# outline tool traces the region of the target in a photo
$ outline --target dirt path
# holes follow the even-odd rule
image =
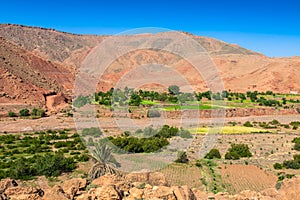
[[[191,127],[195,127],[199,125],[208,125],[211,123],[211,119],[203,118],[197,119],[199,118],[185,119],[173,119],[165,118],[167,119],[159,118],[147,119],[129,119],[103,118],[99,118],[99,123],[101,128],[109,130],[120,129],[121,131],[130,130],[141,128],[154,124],[154,126],[160,126],[164,124],[168,124],[174,126],[178,126],[187,128]],[[57,116],[53,116],[37,119],[18,119],[0,118],[0,133],[3,133],[4,131],[11,132],[25,132],[46,130],[53,129],[74,129],[75,127],[74,118],[70,117],[64,117],[55,115]],[[243,122],[247,121],[270,121],[276,119],[282,123],[288,123],[292,121],[300,121],[300,115],[284,115],[280,116],[271,115],[267,116],[260,116],[238,117],[226,118],[224,123],[232,121],[244,123]],[[88,123],[89,119],[87,117],[86,121],[88,122],[83,125],[88,127],[90,124]]]

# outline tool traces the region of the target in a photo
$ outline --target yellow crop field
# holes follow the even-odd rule
[[[205,134],[209,132],[211,133],[230,134],[242,134],[261,133],[268,133],[271,131],[267,130],[258,128],[241,126],[223,126],[225,127],[215,128],[203,127],[195,128],[188,130],[193,134]]]

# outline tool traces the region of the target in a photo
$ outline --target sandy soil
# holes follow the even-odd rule
[[[188,127],[196,127],[199,125],[210,125],[211,119],[206,118],[182,119],[154,118],[150,120],[148,119],[108,118],[99,118],[98,121],[94,121],[93,118],[82,118],[79,125],[89,127],[91,124],[94,125],[98,123],[103,130],[116,130],[112,132],[115,132],[129,130],[133,130],[151,125],[158,126],[162,125],[167,124],[174,126]],[[64,117],[60,115],[55,115],[47,117],[38,119],[30,119],[8,118],[0,118],[0,133],[3,133],[4,131],[11,132],[25,132],[45,130],[54,129],[74,129],[75,127],[74,118],[70,117]],[[280,116],[271,115],[267,116],[259,116],[239,117],[225,118],[224,123],[232,121],[238,122],[242,123],[248,121],[263,121],[267,122],[275,119],[283,123],[288,123],[292,121],[300,121],[300,115],[286,115]],[[220,122],[224,119],[216,120],[215,121]],[[93,121],[90,124],[89,121]]]

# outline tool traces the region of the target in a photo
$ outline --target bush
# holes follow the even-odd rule
[[[188,161],[187,155],[185,151],[179,151],[177,155],[177,160],[176,158],[175,162],[180,163],[187,163]]]
[[[80,162],[85,162],[89,161],[89,156],[87,154],[83,154],[80,156],[78,156],[77,161]]]
[[[109,137],[109,139],[115,146],[119,147],[119,148],[131,153],[141,153],[145,152],[147,153],[154,152],[159,150],[163,147],[169,144],[169,143],[166,138],[151,136],[153,137],[145,138],[130,137],[124,136],[126,137],[117,137],[115,138]]]
[[[248,121],[244,123],[243,126],[248,127],[253,127],[253,126],[250,121]]]
[[[29,112],[30,111],[26,108],[23,109],[19,111],[20,116],[25,117],[30,115]]]
[[[274,169],[278,169],[276,170],[281,169],[283,168],[282,164],[278,163],[276,163],[273,165]]]
[[[282,165],[278,163],[275,163],[274,165],[275,170],[276,168],[281,169],[284,167],[287,169],[300,169],[300,154],[297,154],[293,156],[293,160],[288,160],[284,161]]]
[[[93,127],[89,128],[84,128],[81,133],[83,137],[84,136],[89,136],[98,137],[102,136],[102,131],[97,127]]]
[[[180,90],[180,88],[176,85],[172,85],[168,87],[168,90],[170,94],[175,95],[179,94]]]
[[[157,137],[166,138],[170,138],[174,136],[178,135],[179,129],[175,127],[171,127],[167,125],[164,125],[160,131],[158,131],[158,133],[154,136]]]
[[[64,172],[69,172],[73,171],[76,167],[76,164],[73,158],[65,158],[63,154],[59,153],[53,154],[48,154],[50,153],[47,154],[43,156],[39,156],[36,161],[34,167],[37,173],[37,175],[45,175],[46,177],[57,176]]]
[[[31,112],[31,116],[40,117],[44,117],[45,115],[45,111],[43,109],[33,108]]]
[[[251,157],[252,155],[248,146],[249,145],[243,144],[231,144],[231,148],[229,148],[227,153],[225,155],[225,159],[231,159],[235,160],[239,159],[243,157]]]
[[[296,143],[294,145],[294,150],[300,151],[300,137],[297,137],[293,139],[292,143]]]
[[[129,105],[134,106],[139,106],[142,100],[140,96],[138,94],[134,93],[130,96],[130,98]]]
[[[9,117],[16,117],[17,116],[14,112],[10,111],[8,114]]]
[[[283,166],[288,169],[300,169],[300,162],[295,160],[287,160],[283,162]]]
[[[61,173],[66,172],[71,172],[76,168],[76,164],[73,158],[65,158],[63,154],[59,153],[53,154],[48,153],[43,156],[40,155],[27,158],[22,157],[10,163],[8,171],[7,170],[5,174],[1,174],[2,178],[10,177],[15,179],[26,180],[31,179],[35,176],[40,176],[45,175],[46,177],[57,176],[61,175]]]
[[[274,120],[271,121],[270,124],[275,125],[279,125],[281,123],[279,121],[274,119]]]
[[[161,115],[159,111],[155,109],[149,109],[147,113],[147,117],[150,118],[160,117]]]
[[[211,149],[209,153],[206,154],[205,158],[208,159],[214,159],[215,158],[220,159],[221,157],[221,155],[218,149]]]
[[[188,138],[186,139],[190,138],[193,138],[192,134],[187,130],[184,130],[182,127],[179,131],[178,136],[182,138]]]
[[[294,150],[300,151],[300,143],[295,143],[294,148]]]
[[[236,152],[227,152],[225,155],[225,159],[236,160],[240,159],[240,155]]]
[[[83,96],[82,95],[78,96],[74,101],[73,104],[76,108],[80,108],[85,105],[91,103],[90,97],[86,96]]]

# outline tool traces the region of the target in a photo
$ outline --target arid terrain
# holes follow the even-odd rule
[[[119,57],[110,64],[96,84],[96,92],[91,96],[74,96],[75,79],[86,57],[102,42],[111,37],[134,37],[144,40],[152,34],[120,36],[79,35],[42,28],[0,23],[0,199],[63,199],[100,199],[127,200],[146,199],[236,199],[295,200],[300,199],[298,191],[300,187],[300,88],[300,57],[271,58],[264,55],[233,44],[229,44],[216,39],[182,33],[198,42],[204,49],[215,65],[224,84],[224,90],[217,93],[204,93],[209,90],[208,85],[194,67],[188,61],[168,52],[152,49],[145,49],[133,51]],[[146,170],[139,173],[122,171],[125,162],[118,163],[114,159],[125,150],[138,166],[147,165],[151,160],[138,160],[133,154],[144,155],[160,152],[162,148],[163,153],[185,152],[185,157],[153,171]],[[168,66],[185,78],[188,84],[178,82],[178,92],[174,92],[165,85],[149,81],[141,67],[153,63]],[[208,148],[206,141],[212,134],[216,139],[212,147],[218,151],[220,155],[212,158],[199,156],[201,151]],[[164,81],[176,84],[171,70],[156,73],[154,66],[148,73],[149,77],[160,75]],[[236,157],[236,152],[228,154],[235,145],[244,145],[241,154],[249,151],[250,155]],[[120,90],[114,89],[123,78],[129,86],[138,84],[137,88]],[[107,140],[119,148],[119,150],[102,144]],[[166,144],[179,142],[176,148],[168,149]],[[181,144],[191,140],[190,145],[181,151]],[[209,133],[215,126],[220,126],[217,132]],[[190,97],[189,88],[193,89],[195,97]],[[143,138],[150,131],[148,140]],[[160,128],[166,124],[164,133]],[[143,84],[139,84],[141,80],[148,80]],[[94,128],[95,124],[101,129]]]
[[[0,101],[3,103],[2,110],[11,104],[22,105],[22,104],[43,106],[50,105],[46,103],[47,99],[46,97],[63,93],[69,100],[71,96],[76,72],[87,54],[102,41],[109,36],[75,35],[54,30],[41,28],[2,24],[0,27],[0,39],[1,88]],[[249,90],[265,91],[270,90],[284,93],[297,92],[300,85],[300,81],[297,75],[299,69],[300,57],[282,58],[270,58],[258,53],[243,48],[236,45],[231,45],[215,39],[191,35],[209,54],[217,66],[226,89],[239,92],[245,92]],[[99,90],[107,90],[114,86],[119,79],[130,70],[139,65],[150,63],[159,63],[172,66],[189,81],[189,83],[196,91],[207,89],[207,85],[191,65],[183,61],[176,63],[176,57],[165,52],[158,52],[151,50],[142,50],[129,53],[116,60],[106,71],[101,78],[98,86]],[[147,37],[147,35],[138,35],[132,37]]]

